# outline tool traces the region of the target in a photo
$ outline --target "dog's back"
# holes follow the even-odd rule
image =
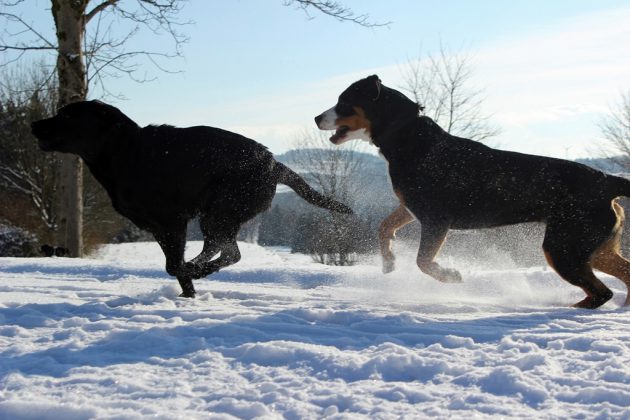
[[[115,208],[142,227],[155,223],[161,224],[165,220],[173,218],[190,218],[207,208],[211,208],[217,197],[233,196],[237,200],[239,194],[244,194],[247,186],[255,182],[261,185],[276,183],[272,178],[274,159],[271,153],[263,146],[248,138],[216,128],[203,126],[186,128],[178,128],[170,126],[148,126],[140,130],[137,136],[120,139],[109,144],[104,154],[114,161],[108,164],[106,160],[89,166],[110,195]],[[115,164],[115,171],[110,171],[111,163]],[[249,199],[244,195],[243,200]]]
[[[565,160],[494,149],[474,141],[450,135],[427,121],[428,117],[419,117],[417,122],[398,134],[396,145],[389,150],[387,146],[381,148],[388,158],[391,178],[394,185],[404,196],[406,205],[420,218],[434,219],[442,217],[452,221],[451,228],[456,229],[480,228],[535,221],[544,221],[563,211],[574,203],[580,207],[601,202],[609,203],[612,198],[630,192],[630,188],[625,188],[625,180],[606,174],[582,164]]]

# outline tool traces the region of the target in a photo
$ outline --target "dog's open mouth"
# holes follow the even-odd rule
[[[343,125],[345,126],[340,126],[330,138],[330,141],[335,144],[336,144],[347,136],[348,132],[350,131],[350,127]]]

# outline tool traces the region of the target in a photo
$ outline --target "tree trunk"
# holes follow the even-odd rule
[[[87,95],[87,81],[82,46],[85,27],[84,15],[88,0],[52,0],[52,12],[55,22],[58,45],[57,71],[59,83],[59,99],[58,108],[73,102],[84,100]],[[81,257],[83,250],[82,230],[83,220],[83,182],[82,163],[77,156],[63,154],[61,158],[59,184],[57,190],[59,207],[58,242],[69,249],[71,257]]]

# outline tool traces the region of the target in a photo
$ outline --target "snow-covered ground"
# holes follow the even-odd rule
[[[630,418],[630,311],[620,307],[626,292],[619,280],[602,277],[615,292],[613,300],[594,312],[567,307],[582,298],[581,292],[545,269],[511,270],[473,267],[460,260],[448,263],[463,269],[465,284],[441,284],[420,273],[413,265],[413,254],[402,252],[398,259],[402,267],[388,276],[381,275],[377,259],[352,267],[328,267],[315,264],[308,257],[242,243],[243,261],[196,284],[199,294],[196,300],[178,298],[178,283],[163,272],[163,256],[154,243],[107,246],[91,259],[0,259],[0,419],[4,419],[265,418],[500,418]],[[199,250],[200,244],[192,243],[189,254]]]

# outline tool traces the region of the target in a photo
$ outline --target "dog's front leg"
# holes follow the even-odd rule
[[[458,270],[442,268],[440,265],[433,261],[443,244],[449,229],[449,224],[444,222],[431,222],[421,221],[421,239],[417,259],[417,265],[423,272],[442,282],[451,283],[458,283],[462,282],[462,277]]]
[[[166,269],[167,273],[177,278],[183,292],[180,296],[190,298],[194,298],[196,293],[192,280],[192,276],[184,272],[184,255],[186,239],[186,227],[185,226],[174,229],[153,232],[156,239],[165,254],[166,260]]]
[[[387,273],[392,272],[395,268],[395,257],[392,251],[392,241],[395,237],[396,231],[414,220],[414,216],[407,210],[405,206],[401,204],[401,205],[383,220],[380,225],[378,234],[379,238],[380,249],[382,257],[383,267],[382,266],[383,273]]]

